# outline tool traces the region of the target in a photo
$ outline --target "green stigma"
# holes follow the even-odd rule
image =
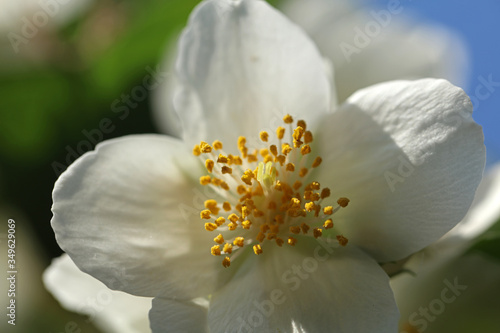
[[[257,179],[259,182],[263,183],[265,187],[269,189],[275,182],[276,180],[276,168],[274,167],[272,162],[267,162],[264,167],[264,162],[260,162],[258,166]]]

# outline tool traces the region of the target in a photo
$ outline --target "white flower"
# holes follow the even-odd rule
[[[413,272],[413,275],[403,274],[396,276],[391,282],[401,314],[401,330],[411,333],[415,331],[426,332],[469,332],[474,329],[479,329],[483,332],[498,332],[498,311],[500,307],[498,283],[500,276],[500,264],[495,260],[475,252],[466,252],[477,239],[483,233],[500,218],[500,165],[497,165],[486,175],[478,188],[473,204],[463,220],[439,241],[416,254],[406,263],[405,268]],[[456,284],[461,287],[449,289],[449,283],[453,286]]]
[[[433,24],[416,23],[409,17],[410,11],[404,2],[388,1],[385,7],[369,9],[361,5],[364,1],[340,0],[286,0],[282,8],[284,13],[293,21],[302,26],[318,46],[320,52],[333,63],[338,100],[342,102],[357,90],[384,81],[399,79],[412,79],[428,77],[444,78],[461,87],[465,84],[468,74],[468,56],[466,48],[460,37],[445,27]]]
[[[387,277],[377,263],[401,259],[437,240],[465,215],[481,177],[485,155],[482,131],[471,119],[472,105],[462,90],[443,80],[398,81],[381,84],[357,92],[333,112],[329,112],[332,90],[319,53],[305,34],[263,1],[204,1],[193,13],[180,41],[177,67],[180,86],[174,103],[182,125],[182,140],[156,135],[138,135],[107,141],[69,167],[55,184],[52,225],[58,242],[80,268],[111,287],[139,296],[155,297],[149,317],[154,332],[326,332],[385,332],[397,330],[398,313]],[[126,275],[125,283],[116,284],[118,271]],[[208,299],[208,307],[192,300],[201,297]]]
[[[54,259],[52,263],[44,272],[43,279],[45,286],[61,304],[65,309],[89,316],[89,320],[104,332],[123,333],[137,333],[149,331],[148,311],[151,307],[151,298],[133,296],[119,291],[113,291],[91,276],[80,271],[68,255],[64,254],[58,258]]]

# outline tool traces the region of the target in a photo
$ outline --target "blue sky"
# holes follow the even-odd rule
[[[476,107],[474,115],[474,119],[483,126],[485,141],[488,151],[488,163],[500,162],[500,0],[483,0],[479,1],[461,0],[400,0],[402,4],[409,14],[422,21],[432,23],[438,23],[447,26],[462,36],[468,47],[471,59],[471,74],[469,84],[465,89],[469,96],[475,96],[477,87],[482,83],[484,77],[487,81],[490,76],[492,81],[499,82],[498,87],[492,87],[492,92],[488,92],[481,87],[480,93],[489,93],[489,96],[480,101]],[[380,8],[385,8],[390,0],[372,0]]]

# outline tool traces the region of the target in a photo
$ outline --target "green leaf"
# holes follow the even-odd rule
[[[500,218],[493,226],[480,236],[479,236],[477,241],[471,247],[466,253],[475,252],[479,252],[487,255],[500,261]]]

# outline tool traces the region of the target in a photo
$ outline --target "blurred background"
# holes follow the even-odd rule
[[[54,183],[61,172],[79,156],[104,140],[129,134],[160,132],[160,127],[153,121],[151,91],[143,88],[145,75],[169,77],[168,68],[159,68],[186,22],[190,11],[200,2],[195,0],[45,0],[0,0],[0,213],[1,267],[6,264],[5,238],[8,218],[15,219],[17,228],[19,284],[18,288],[24,307],[17,320],[25,322],[27,332],[68,332],[67,322],[75,322],[83,332],[98,332],[85,317],[64,311],[44,288],[39,276],[54,258],[61,254],[50,225],[51,213],[51,194]],[[409,10],[404,13],[416,21],[443,25],[461,35],[467,45],[469,56],[468,78],[463,87],[470,96],[477,95],[477,87],[490,77],[495,82],[500,82],[500,2],[493,0],[477,2],[462,0],[409,0],[400,2]],[[488,154],[488,167],[500,160],[500,88],[493,85],[488,96],[475,105],[474,119],[483,126]],[[384,8],[388,1],[376,0],[364,2],[374,8]],[[2,285],[1,296],[3,309],[6,296]],[[287,1],[270,1],[277,8]]]

